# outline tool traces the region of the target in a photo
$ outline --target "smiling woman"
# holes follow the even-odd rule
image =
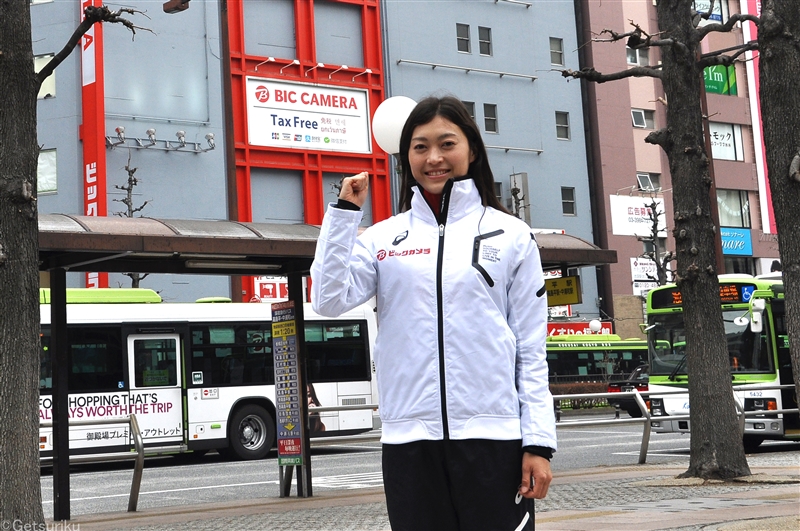
[[[475,158],[468,141],[461,129],[448,119],[438,116],[431,121],[416,128],[411,143],[411,148],[408,155],[411,172],[418,184],[429,194],[441,194],[447,180],[466,175],[470,164]]]
[[[546,325],[546,292],[538,246],[528,225],[507,213],[494,194],[494,180],[479,130],[462,103],[453,97],[423,99],[410,113],[400,136],[399,153],[402,178],[399,214],[357,233],[369,187],[369,175],[365,172],[343,180],[338,202],[330,205],[324,218],[311,271],[314,309],[332,317],[376,295],[380,327],[374,351],[381,406],[384,484],[390,523],[394,530],[437,529],[532,529],[532,498],[545,498],[552,477],[548,460],[556,448],[555,423],[548,383],[545,347]]]

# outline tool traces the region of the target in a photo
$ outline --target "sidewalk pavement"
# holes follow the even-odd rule
[[[800,452],[752,454],[748,459],[753,476],[732,482],[700,482],[696,480],[679,480],[675,477],[686,470],[686,464],[601,467],[556,472],[547,499],[536,502],[536,530],[541,531],[588,530],[592,531],[659,530],[686,531],[800,531]],[[265,498],[223,503],[146,509],[135,513],[109,513],[77,516],[69,522],[75,531],[106,531],[117,530],[140,531],[333,530],[386,531],[390,530],[382,489],[318,491],[313,498]]]

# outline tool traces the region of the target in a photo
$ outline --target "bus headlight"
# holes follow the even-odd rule
[[[650,401],[650,406],[651,416],[664,416],[665,414],[663,408],[663,399],[652,398]]]

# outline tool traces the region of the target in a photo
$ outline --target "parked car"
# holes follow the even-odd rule
[[[635,389],[640,392],[644,392],[648,390],[649,378],[649,365],[639,365],[632,371],[627,380],[611,382],[608,383],[607,392],[611,393],[631,391]],[[635,400],[631,397],[624,397],[618,398],[610,397],[607,402],[613,406],[619,405],[620,409],[627,411],[630,416],[637,418],[642,416],[642,412]]]

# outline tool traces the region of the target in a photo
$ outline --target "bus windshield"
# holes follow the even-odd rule
[[[685,325],[682,312],[665,315],[651,315],[648,334],[648,345],[650,357],[650,375],[670,376],[673,380],[679,375],[686,376],[687,372]],[[772,359],[766,346],[768,331],[758,334],[751,332],[749,319],[744,318],[742,309],[722,311],[725,329],[730,367],[732,373],[765,373],[774,371]]]

